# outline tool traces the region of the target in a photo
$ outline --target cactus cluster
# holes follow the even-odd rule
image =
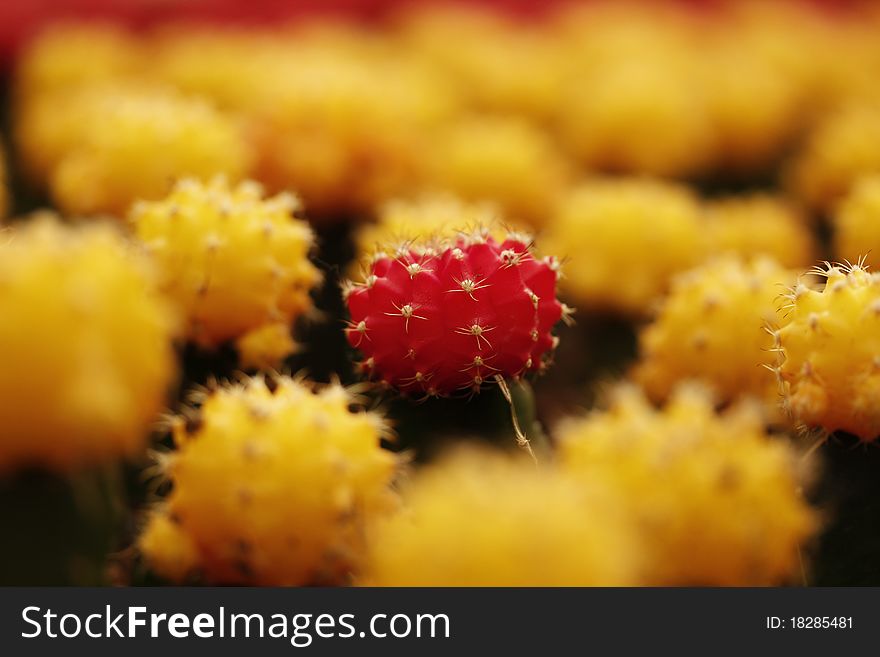
[[[750,406],[733,407],[722,415],[716,414],[711,397],[702,390],[690,386],[679,389],[663,410],[657,410],[633,387],[618,388],[609,409],[564,424],[557,432],[563,469],[579,475],[586,481],[608,475],[629,505],[626,512],[640,530],[642,544],[652,546],[645,554],[644,581],[656,585],[771,585],[793,580],[800,571],[799,547],[817,528],[817,518],[800,493],[809,476],[805,461],[782,439],[773,439],[766,434],[760,413]]]
[[[98,224],[76,228],[65,227],[55,218],[43,217],[0,233],[0,314],[4,319],[0,328],[0,424],[3,428],[0,444],[0,471],[27,465],[60,470],[137,454],[144,448],[152,422],[165,403],[176,370],[172,344],[176,324],[174,314],[156,289],[154,273],[147,262],[110,226]]]
[[[464,392],[476,392],[497,377],[516,377],[542,369],[557,343],[551,331],[566,311],[556,297],[557,264],[554,259],[534,256],[529,239],[513,234],[500,243],[487,234],[479,232],[447,242],[404,244],[393,253],[376,254],[365,281],[347,286],[345,295],[351,318],[346,332],[349,343],[363,354],[362,369],[368,376],[411,396],[441,396]]]
[[[775,364],[773,339],[766,327],[779,325],[783,320],[780,297],[795,281],[797,274],[766,258],[745,261],[733,256],[723,257],[677,276],[673,281],[669,295],[663,301],[656,319],[643,330],[639,339],[641,358],[634,375],[654,399],[666,399],[681,382],[693,379],[701,381],[711,388],[720,401],[728,402],[742,396],[751,396],[764,402],[770,419],[776,418],[779,401],[778,388],[772,374],[765,369]]]
[[[802,3],[717,2],[696,13],[684,4],[599,2],[518,3],[537,13],[528,22],[470,3],[408,6],[388,21],[315,20],[226,26],[149,20],[151,8],[140,7],[136,31],[96,22],[50,26],[22,49],[9,80],[10,158],[0,165],[0,217],[11,207],[37,211],[0,226],[0,524],[11,538],[0,546],[0,578],[99,581],[265,585],[380,584],[500,584],[753,585],[843,581],[836,559],[863,570],[852,581],[875,583],[878,573],[860,553],[834,554],[842,543],[868,552],[879,537],[863,502],[877,496],[868,450],[845,450],[880,438],[880,275],[867,271],[880,249],[880,11],[837,12],[834,21]],[[124,456],[159,477],[125,478],[131,499],[119,495]],[[47,492],[58,515],[26,512],[18,500]],[[41,541],[47,529],[77,535],[63,551]],[[814,454],[825,457],[822,486],[809,489]],[[124,510],[125,536],[99,517]],[[532,457],[501,455],[514,435]],[[445,458],[450,443],[492,443]],[[848,263],[806,269],[824,256]],[[574,310],[578,309],[579,327],[558,327]],[[362,410],[382,404],[390,420]],[[601,405],[602,388],[613,390],[610,407]],[[336,282],[360,268],[359,282]]]
[[[852,433],[864,441],[870,441],[880,435],[880,342],[880,273],[870,273],[861,265],[829,265],[814,269],[812,274],[825,278],[824,285],[817,284],[805,277],[789,292],[785,309],[789,316],[786,324],[773,332],[778,363],[775,367],[785,407],[795,422],[804,426]]]
[[[207,183],[183,178],[165,199],[135,204],[129,214],[134,233],[157,263],[162,277],[162,288],[186,317],[186,337],[208,350],[231,340],[236,341],[244,367],[274,367],[293,351],[294,345],[290,333],[291,322],[311,309],[310,291],[320,280],[320,274],[308,258],[314,242],[312,231],[305,222],[294,216],[301,210],[297,198],[288,193],[266,198],[259,184],[248,181],[233,185],[220,176]]]
[[[170,420],[176,450],[160,456],[161,473],[174,485],[169,497],[152,513],[139,540],[139,548],[154,571],[178,583],[190,578],[210,583],[291,586],[295,585],[343,583],[362,560],[368,521],[394,508],[395,500],[390,484],[398,464],[395,455],[379,446],[389,429],[380,415],[349,409],[357,400],[338,384],[318,389],[304,381],[284,376],[264,375],[201,393],[194,400],[197,404]]]

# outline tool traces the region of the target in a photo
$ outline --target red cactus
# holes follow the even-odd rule
[[[556,298],[557,267],[554,258],[535,258],[526,239],[511,234],[502,244],[482,233],[439,246],[417,248],[407,244],[392,257],[380,255],[373,262],[365,282],[350,286],[346,292],[351,321],[346,331],[350,344],[364,353],[363,371],[406,394],[447,395],[460,390],[478,392],[482,385],[498,376],[515,377],[543,367],[557,340],[550,331],[564,313],[564,307]]]

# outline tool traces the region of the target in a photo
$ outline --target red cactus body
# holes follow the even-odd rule
[[[363,371],[406,394],[447,395],[460,390],[478,391],[483,383],[497,376],[516,377],[531,370],[540,370],[557,342],[550,330],[562,316],[565,308],[556,298],[557,265],[553,258],[536,259],[526,240],[512,235],[500,244],[492,238],[481,234],[437,247],[415,248],[410,245],[400,249],[393,258],[382,254],[373,261],[366,282],[349,287],[346,298],[352,321],[346,331],[350,344],[364,353]]]

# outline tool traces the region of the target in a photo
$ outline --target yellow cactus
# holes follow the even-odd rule
[[[405,243],[411,241],[425,241],[438,236],[454,234],[459,232],[470,233],[477,229],[501,228],[497,211],[488,203],[469,203],[448,195],[430,195],[414,200],[392,200],[382,205],[378,212],[377,223],[362,225],[356,235],[356,251],[362,261],[389,245]],[[507,233],[498,230],[501,242]]]
[[[82,85],[135,78],[144,71],[147,62],[141,45],[135,36],[119,26],[109,23],[83,22],[56,24],[45,29],[29,44],[18,59],[15,78],[18,100],[29,99],[36,94],[74,89]]]
[[[167,513],[160,510],[149,516],[146,526],[138,539],[138,546],[142,554],[148,555],[151,569],[161,577],[172,582],[184,582],[194,574],[199,564],[199,557],[196,545],[179,524],[170,518]]]
[[[16,111],[14,130],[14,137],[23,168],[33,183],[41,187],[48,185],[50,175],[61,159],[78,144],[82,137],[84,123],[108,112],[116,97],[115,91],[120,88],[114,84],[111,88],[101,83],[64,91],[64,112],[59,112],[59,92],[48,91],[22,101]]]
[[[596,481],[592,489],[549,469],[536,469],[531,460],[513,460],[482,452],[464,452],[419,474],[403,494],[407,504],[402,512],[379,524],[374,535],[370,555],[362,583],[377,586],[560,586],[629,585],[637,582],[638,565],[631,527],[617,512],[616,502]]]
[[[463,119],[446,126],[437,134],[425,156],[423,185],[430,191],[448,191],[468,200],[495,203],[502,211],[504,216],[515,222],[523,222],[535,227],[546,225],[556,197],[564,190],[569,178],[569,165],[545,134],[530,124],[515,118],[480,117]]]
[[[662,411],[654,408],[635,388],[619,388],[609,410],[566,423],[558,430],[562,467],[587,482],[604,476],[617,483],[620,495],[626,500],[626,513],[639,529],[646,561],[643,583],[655,585],[771,585],[793,580],[800,571],[799,547],[817,527],[817,518],[800,495],[803,462],[785,441],[768,438],[759,414],[753,407],[739,406],[717,416],[711,400],[702,390],[690,387],[681,389]]]
[[[320,274],[307,258],[315,240],[309,226],[293,216],[299,209],[299,201],[288,193],[265,199],[258,183],[243,182],[233,186],[219,176],[207,184],[189,179],[180,181],[166,198],[160,201],[138,203],[131,209],[130,218],[136,234],[159,264],[163,277],[163,289],[181,309],[187,320],[187,336],[203,348],[213,348],[228,340],[238,340],[246,364],[267,366],[269,360],[279,361],[292,350],[292,342],[286,342],[278,329],[289,332],[291,323],[313,306],[308,292],[320,281]]]
[[[313,216],[324,222],[346,215],[367,216],[376,205],[411,190],[424,152],[423,137],[457,110],[457,98],[432,71],[414,62],[361,56],[312,45],[301,54],[295,51],[265,75],[260,94],[249,111],[258,128],[257,141],[260,146],[260,178],[272,189],[294,188],[302,195]]]
[[[766,327],[782,322],[780,295],[796,280],[796,273],[786,269],[769,259],[762,258],[747,262],[731,256],[717,259],[676,277],[655,321],[644,329],[640,336],[641,358],[634,375],[653,399],[665,400],[682,381],[696,379],[710,387],[720,401],[728,402],[742,396],[751,396],[764,402],[770,419],[777,419],[780,399],[776,382],[768,368],[775,364],[772,338]]]
[[[880,263],[880,172],[859,179],[837,208],[833,217],[833,246],[834,254],[837,259],[855,262],[862,256],[864,263],[874,266]]]
[[[652,303],[665,292],[672,276],[697,264],[705,255],[704,225],[698,200],[685,188],[662,182],[634,179],[598,179],[581,184],[562,198],[555,215],[542,238],[543,250],[566,259],[565,276],[561,281],[563,291],[579,305],[638,316],[648,314]]]
[[[396,35],[401,41],[400,47],[446,74],[469,105],[478,109],[503,114],[517,114],[542,122],[553,117],[566,78],[567,66],[559,40],[547,31],[533,29],[510,20],[501,13],[471,4],[423,4],[412,4],[401,20]]]
[[[74,114],[80,121],[66,126],[71,132],[68,150],[64,151],[50,174],[50,191],[57,204],[68,213],[86,215],[100,213],[124,215],[130,204],[139,199],[153,200],[167,193],[173,181],[185,176],[211,176],[222,173],[235,180],[245,177],[251,165],[251,151],[238,124],[204,101],[162,92],[108,91],[109,97]],[[58,96],[52,96],[44,102],[58,102]],[[87,110],[99,108],[104,110],[100,113]]]
[[[717,139],[715,158],[719,169],[737,172],[768,172],[776,165],[786,149],[804,126],[804,105],[805,87],[767,53],[744,47],[741,35],[726,24],[701,59],[702,66],[702,87],[706,94],[706,110]]]
[[[156,31],[148,43],[151,64],[148,74],[159,83],[168,84],[185,93],[208,98],[222,108],[238,111],[251,109],[263,94],[263,87],[272,68],[277,66],[284,51],[279,35],[273,31],[250,29],[220,28],[214,24],[209,27],[198,27],[191,25],[172,25]]]
[[[775,332],[776,348],[779,358],[777,371],[785,406],[796,422],[809,427],[820,427],[827,431],[841,430],[854,434],[866,442],[880,436],[880,297],[880,273],[870,273],[861,265],[830,265],[812,272],[827,278],[823,288],[805,279],[799,281],[790,294],[787,310],[791,316],[788,323]]]
[[[707,232],[711,251],[718,253],[735,253],[747,258],[764,255],[771,257],[786,267],[806,266],[814,261],[816,249],[815,241],[804,217],[792,205],[780,198],[763,194],[754,194],[738,197],[732,197],[711,201],[706,204]]]
[[[374,414],[349,410],[354,398],[338,384],[317,390],[305,382],[287,377],[256,377],[203,395],[201,407],[171,421],[176,450],[161,458],[173,488],[167,500],[152,515],[138,545],[157,573],[178,582],[197,570],[207,583],[287,586],[343,582],[362,560],[367,522],[393,508],[396,501],[389,487],[396,470],[396,456],[379,446],[387,428],[383,419]]]
[[[646,53],[645,57],[634,60],[616,60],[587,74],[584,79],[568,85],[567,92],[558,104],[560,135],[577,159],[591,170],[660,176],[682,176],[694,173],[712,157],[714,145],[712,128],[700,96],[693,90],[701,88],[692,67],[676,59]]]
[[[0,427],[0,470],[27,464],[61,470],[136,454],[144,447],[150,426],[164,404],[175,366],[172,344],[175,323],[171,311],[156,290],[153,274],[147,263],[110,226],[95,224],[76,229],[64,227],[55,219],[43,215],[0,235],[0,314],[4,319],[0,328]]]
[[[787,172],[788,184],[796,195],[817,210],[829,211],[837,201],[848,193],[851,187],[860,176],[880,172],[880,103],[858,103],[848,105],[828,115],[814,131]]]

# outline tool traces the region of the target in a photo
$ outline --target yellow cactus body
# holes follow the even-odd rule
[[[665,585],[770,585],[792,580],[800,568],[798,547],[816,529],[816,518],[798,492],[801,482],[797,464],[802,462],[785,441],[768,439],[759,414],[749,407],[734,408],[719,417],[709,397],[696,388],[682,389],[663,410],[657,410],[634,388],[619,389],[611,409],[567,422],[558,432],[563,469],[589,481],[596,477],[606,477],[616,482],[628,508],[626,512],[639,529],[646,560],[645,583]]]
[[[234,180],[247,176],[251,163],[251,153],[238,124],[204,101],[165,93],[119,92],[106,91],[114,96],[99,104],[105,110],[100,114],[84,110],[78,123],[71,125],[70,149],[63,153],[50,175],[50,192],[61,208],[71,214],[107,213],[122,216],[133,202],[139,199],[155,200],[167,193],[173,181],[186,176],[203,177],[224,174]]]
[[[819,289],[805,281],[799,282],[790,295],[789,322],[775,333],[779,358],[778,372],[785,404],[795,421],[806,426],[823,428],[828,431],[844,430],[868,442],[880,435],[880,311],[880,273],[871,273],[857,265],[852,267],[832,266],[821,272],[827,279],[823,288]]]
[[[749,196],[732,197],[707,203],[707,231],[711,251],[718,253],[735,253],[747,258],[764,255],[771,257],[783,265],[789,267],[807,266],[814,261],[816,246],[811,232],[802,216],[790,205],[782,200],[768,195],[757,194]]]
[[[530,460],[513,461],[482,452],[466,452],[420,473],[404,493],[406,505],[402,512],[377,526],[363,583],[378,586],[543,586],[631,585],[637,581],[638,569],[630,528],[614,510],[617,506],[598,485],[592,490],[552,470],[537,469]]]
[[[400,25],[401,46],[446,74],[468,103],[476,108],[502,114],[519,114],[543,123],[554,115],[567,70],[564,54],[553,34],[523,27],[495,12],[471,5],[413,5]]]
[[[213,348],[228,340],[243,339],[245,361],[266,366],[264,355],[282,356],[286,342],[276,334],[280,323],[288,332],[291,323],[312,307],[309,290],[320,281],[320,274],[307,258],[313,243],[313,234],[305,222],[294,218],[293,213],[298,210],[298,201],[288,193],[265,199],[258,184],[247,181],[231,187],[222,177],[204,184],[190,179],[179,182],[168,196],[161,201],[140,203],[133,207],[130,216],[136,234],[157,261],[163,275],[163,288],[188,319],[188,338],[206,348]],[[252,331],[260,331],[260,335],[247,337]]]
[[[142,72],[146,64],[145,54],[136,38],[119,26],[108,23],[83,23],[56,24],[42,31],[28,46],[17,60],[16,84],[19,100],[28,99],[36,94],[72,89],[82,85],[134,78]]]
[[[500,230],[500,224],[497,220],[498,214],[490,203],[471,203],[462,201],[452,196],[436,195],[424,197],[414,201],[404,200],[389,201],[379,209],[377,222],[361,226],[356,237],[357,252],[361,259],[367,259],[383,248],[412,241],[426,241],[439,236],[460,233],[470,233],[476,230],[497,228],[499,242],[508,234]]]
[[[833,219],[833,228],[834,254],[837,259],[855,262],[861,257],[864,263],[873,266],[880,264],[880,172],[860,179],[836,209]]]
[[[260,376],[206,395],[197,416],[177,417],[172,425],[177,450],[163,457],[173,489],[165,503],[152,516],[138,544],[146,558],[159,574],[178,582],[196,568],[207,583],[267,585],[299,585],[342,582],[361,561],[366,521],[393,508],[394,499],[389,486],[396,469],[396,456],[380,447],[380,438],[386,431],[384,420],[373,414],[348,410],[353,398],[338,384],[318,390],[288,377],[265,379]]]
[[[138,540],[138,547],[143,554],[148,556],[151,568],[161,577],[174,582],[184,582],[194,574],[200,562],[197,547],[181,526],[160,510],[150,516],[144,529]]]
[[[415,63],[334,51],[328,46],[310,46],[301,53],[295,52],[266,76],[261,94],[251,111],[259,127],[260,177],[272,189],[294,188],[302,195],[313,216],[325,221],[344,215],[367,215],[376,205],[410,191],[425,149],[421,139],[454,113],[458,103],[453,93],[428,69]]]
[[[636,61],[613,61],[587,75],[585,79],[569,85],[567,93],[559,104],[561,138],[579,160],[591,170],[662,176],[681,176],[693,173],[712,156],[714,145],[710,124],[702,103],[694,89],[699,87],[694,73],[676,60],[668,61],[662,56],[656,57],[652,54]]]
[[[546,225],[553,204],[567,183],[569,174],[568,164],[549,139],[535,127],[516,118],[468,118],[451,124],[435,137],[425,159],[425,187],[430,190],[448,191],[468,200],[496,203],[508,219],[538,227]]]
[[[159,30],[148,44],[151,58],[150,75],[160,83],[169,84],[185,93],[209,98],[220,107],[237,111],[251,109],[262,95],[267,74],[278,62],[283,52],[280,40],[275,32],[246,29],[219,28],[215,25],[208,27],[195,27],[191,25],[178,25]]]
[[[817,210],[829,211],[837,201],[848,193],[851,187],[860,176],[880,172],[880,103],[859,103],[849,105],[829,115],[815,130],[788,172],[788,183],[795,194]]]
[[[175,366],[172,342],[175,323],[171,311],[156,290],[151,269],[111,227],[97,224],[75,229],[63,227],[55,220],[44,216],[0,235],[0,352],[0,427],[0,470],[26,464],[60,469],[137,454],[145,445],[149,427],[164,404]]]
[[[804,123],[802,110],[805,88],[766,53],[743,47],[741,34],[726,27],[715,45],[707,49],[702,75],[707,105],[706,109],[718,139],[716,158],[722,170],[767,172],[775,165]]]
[[[730,401],[742,396],[750,396],[765,402],[769,418],[777,418],[780,399],[776,382],[768,368],[775,364],[776,356],[771,351],[774,340],[765,327],[782,323],[780,295],[796,280],[796,274],[767,259],[759,259],[749,262],[726,256],[680,275],[675,279],[656,320],[643,331],[640,337],[641,360],[636,369],[635,377],[654,399],[666,399],[682,381],[697,379],[711,388],[720,401]]]
[[[563,291],[579,305],[638,316],[647,314],[653,301],[665,292],[672,276],[697,264],[704,256],[705,248],[700,204],[686,189],[660,182],[637,180],[595,180],[580,185],[561,199],[557,212],[542,238],[543,250],[566,259],[565,276],[561,281]]]
[[[59,92],[50,90],[21,102],[16,115],[14,138],[24,167],[33,182],[40,186],[47,186],[51,175],[61,159],[80,143],[84,124],[110,112],[118,91],[123,87],[117,85],[95,84]],[[64,112],[58,111],[63,101]]]

